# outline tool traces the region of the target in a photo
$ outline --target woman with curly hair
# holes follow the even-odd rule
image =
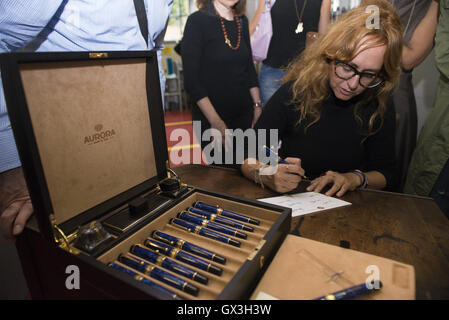
[[[341,196],[349,190],[367,186],[380,189],[394,187],[397,182],[395,171],[395,108],[390,102],[390,95],[399,78],[402,47],[402,31],[401,22],[392,5],[382,0],[373,0],[346,13],[330,26],[329,30],[290,65],[282,86],[273,96],[256,124],[255,129],[277,129],[282,144],[278,154],[287,161],[278,165],[275,174],[262,174],[265,165],[254,159],[247,158],[241,167],[242,173],[247,177],[278,192],[287,192],[295,189],[305,175],[313,179],[307,191],[321,192],[326,186],[330,186],[326,194]],[[257,146],[268,145],[265,141],[259,141]]]

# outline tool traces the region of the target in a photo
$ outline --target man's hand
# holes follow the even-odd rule
[[[22,231],[27,221],[33,212],[33,209],[24,177],[23,172],[21,167],[0,173],[0,231],[3,237],[9,240],[15,240],[15,236],[19,235]]]

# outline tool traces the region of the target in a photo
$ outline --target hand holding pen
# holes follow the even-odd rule
[[[274,171],[271,167],[256,169],[256,175],[261,185],[266,185],[271,189],[277,192],[281,193],[285,193],[296,189],[298,185],[303,179],[308,179],[304,176],[305,172],[301,165],[301,159],[297,158],[290,157],[283,159],[277,156],[277,154],[265,147],[265,150],[268,150],[277,157],[278,164]]]
[[[284,159],[279,156],[278,155],[275,151],[270,148],[266,146],[263,146],[264,149],[267,157],[274,157],[276,160],[278,164],[285,164],[283,165],[295,164],[296,160],[292,160],[294,159],[297,159],[301,161],[299,158],[288,158]],[[302,179],[307,179],[309,178],[303,174],[305,173],[301,166],[299,166],[300,170],[296,173],[302,177]]]

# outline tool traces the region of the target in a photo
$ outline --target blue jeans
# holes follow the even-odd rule
[[[262,64],[259,77],[259,85],[261,101],[264,107],[268,101],[273,94],[280,88],[281,84],[281,80],[285,73],[284,71],[279,69],[268,66],[269,65]]]

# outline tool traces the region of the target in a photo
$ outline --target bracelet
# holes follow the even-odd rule
[[[254,173],[254,180],[256,184],[260,184],[260,185],[264,190],[264,185],[260,176],[260,169],[262,168],[256,168],[255,172]]]
[[[262,104],[261,101],[257,101],[256,103],[255,101],[253,105],[254,107],[255,108],[259,107],[262,108]]]
[[[363,189],[367,187],[368,183],[368,180],[365,174],[361,171],[357,169],[358,170],[354,170],[351,172],[355,174],[361,179],[361,183],[359,187],[357,187]]]

